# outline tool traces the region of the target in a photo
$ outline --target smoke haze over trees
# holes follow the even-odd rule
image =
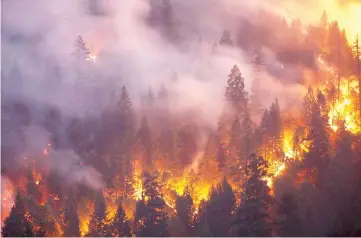
[[[357,1],[324,0],[310,1],[257,0],[249,2],[230,0],[202,0],[192,1],[170,0],[99,1],[95,0],[30,2],[3,0],[2,5],[2,113],[1,120],[2,236],[126,236],[357,236],[361,234],[361,187],[361,143],[361,44],[357,35],[361,30],[356,18],[361,12],[361,3]]]

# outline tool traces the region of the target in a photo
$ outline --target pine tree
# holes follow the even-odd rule
[[[131,237],[132,235],[130,227],[130,223],[128,219],[127,220],[126,215],[121,203],[120,203],[118,207],[117,212],[112,225],[112,236],[117,237]]]
[[[218,164],[219,171],[223,171],[224,170],[226,166],[227,157],[224,146],[225,145],[219,144],[218,149],[216,160]]]
[[[355,72],[356,75],[358,79],[358,87],[361,88],[361,47],[359,39],[359,36],[357,35],[354,43],[352,49],[354,58]],[[361,120],[361,92],[359,92],[359,97],[358,101],[359,105],[359,110],[360,118]]]
[[[253,133],[252,128],[252,121],[250,117],[250,113],[247,107],[241,126],[242,130],[241,147],[241,153],[240,157],[241,161],[240,162],[242,165],[245,164],[246,159],[249,157],[253,148],[252,137],[253,136],[252,133]]]
[[[281,119],[280,109],[277,98],[275,101],[276,102],[273,102],[269,110],[269,122],[268,133],[271,137],[275,137],[276,138],[280,137],[282,128]]]
[[[157,147],[156,145],[157,153],[157,159],[159,162],[167,164],[168,171],[172,174],[174,174],[178,172],[181,167],[181,163],[182,162],[177,159],[178,158],[175,153],[176,141],[176,137],[171,129],[167,128],[163,129],[157,141]]]
[[[144,116],[142,120],[141,126],[137,134],[138,144],[139,142],[142,151],[143,157],[143,162],[145,166],[146,169],[151,169],[153,165],[152,155],[153,147],[152,141],[148,124],[147,120]]]
[[[106,207],[105,200],[103,195],[100,191],[95,202],[95,206],[94,211],[91,217],[91,219],[89,225],[89,232],[86,236],[93,237],[98,237],[105,236],[106,234],[107,228],[105,223],[106,219]]]
[[[311,123],[311,127],[310,138],[312,142],[308,152],[305,156],[304,161],[304,165],[308,168],[315,168],[317,173],[316,178],[317,187],[321,185],[325,178],[325,171],[328,165],[329,159],[330,158],[329,153],[330,144],[329,139],[329,131],[327,117],[324,117],[321,112],[321,102],[317,102],[314,106],[312,112]]]
[[[319,108],[321,115],[322,118],[327,121],[328,119],[328,113],[329,111],[327,103],[326,98],[323,94],[322,91],[318,90],[317,93],[317,102],[319,106]]]
[[[281,198],[277,211],[277,223],[276,221],[277,229],[277,235],[281,236],[282,237],[290,237],[303,236],[302,223],[298,213],[298,205],[296,200],[294,194],[290,193],[284,193]]]
[[[127,89],[125,85],[124,85],[121,90],[119,97],[119,99],[117,103],[117,107],[118,111],[122,114],[126,114],[130,113],[131,115],[132,111],[132,105]]]
[[[202,200],[199,205],[198,209],[198,213],[196,214],[196,218],[194,224],[195,224],[195,228],[197,232],[198,236],[203,237],[209,237],[213,236],[207,217],[206,211],[207,203],[203,200]]]
[[[7,237],[21,237],[31,235],[32,230],[31,225],[25,216],[26,211],[25,209],[25,205],[21,194],[18,192],[15,199],[15,204],[12,208],[9,216],[5,219],[4,224],[2,227],[2,236]]]
[[[79,225],[79,220],[77,212],[77,207],[75,201],[72,197],[72,195],[71,195],[65,200],[64,215],[64,236],[67,237],[78,237],[80,236]]]
[[[31,169],[30,171],[29,169],[27,176],[28,181],[27,184],[27,193],[39,202],[40,202],[42,198],[42,194],[38,187],[39,185],[39,181],[34,181],[34,180]]]
[[[303,107],[304,109],[304,119],[307,125],[310,125],[312,118],[312,114],[314,106],[315,108],[316,103],[316,99],[312,88],[310,84],[308,91],[306,95],[305,95]]]
[[[138,214],[137,218],[140,222],[140,226],[136,236],[158,236],[162,237],[164,236],[168,236],[167,220],[168,220],[167,214],[164,211],[165,203],[162,197],[157,179],[157,176],[153,176],[148,173],[144,173],[144,179],[143,186],[144,194],[143,199],[137,207],[136,213]],[[139,205],[143,203],[145,205]]]
[[[354,159],[355,156],[352,150],[351,146],[354,139],[352,135],[348,132],[344,126],[340,125],[336,135],[336,154],[330,161],[328,169],[327,169],[325,181],[322,187],[322,193],[323,191],[325,209],[327,213],[327,217],[330,221],[330,225],[329,232],[335,234],[339,233],[342,234],[353,229],[354,221],[357,220],[356,210],[353,201],[353,197],[354,179],[353,175]]]
[[[188,125],[181,127],[177,134],[176,141],[176,152],[177,160],[181,162],[182,166],[186,166],[192,163],[193,156],[194,156],[197,150],[197,146],[196,142],[195,133],[194,127],[193,127],[189,125]]]
[[[239,115],[243,120],[244,113],[246,109],[248,101],[248,94],[245,90],[244,78],[243,78],[241,73],[239,69],[235,64],[234,66],[231,71],[232,72],[228,75],[227,86],[225,92],[225,99],[228,104],[232,106],[236,113],[236,115]]]
[[[241,138],[241,127],[238,116],[236,118],[232,125],[230,132],[230,145],[233,150],[235,158],[236,157],[238,157],[240,152]]]
[[[274,103],[273,102],[269,110],[268,126],[266,132],[267,130],[267,135],[269,138],[269,142],[271,154],[273,158],[282,158],[283,156],[282,143],[281,136],[282,126],[282,122],[278,100],[276,99]]]
[[[254,115],[261,115],[264,110],[265,110],[263,106],[262,105],[261,99],[262,97],[260,89],[262,81],[261,80],[262,70],[263,72],[265,64],[264,60],[264,56],[262,52],[262,49],[256,48],[255,48],[252,53],[252,62],[251,62],[253,74],[253,79],[251,89],[250,101],[252,113]]]
[[[267,211],[274,199],[270,196],[270,190],[263,178],[267,175],[267,162],[261,157],[257,158],[255,154],[251,154],[246,172],[247,180],[245,185],[243,198],[240,206],[236,212],[235,216],[234,225],[238,236],[270,236],[270,230],[268,222],[268,215]]]
[[[89,48],[87,47],[86,43],[81,35],[78,35],[76,38],[74,46],[75,47],[74,54],[78,61],[79,60],[85,60],[89,58],[90,52]]]
[[[127,89],[124,85],[122,88],[116,104],[116,113],[115,126],[111,127],[111,129],[116,131],[113,141],[114,146],[113,150],[117,165],[117,170],[123,172],[120,174],[127,182],[124,184],[127,195],[131,191],[132,187],[130,183],[133,177],[132,155],[134,143],[134,132],[135,130],[134,117],[132,105]]]
[[[205,211],[207,220],[210,227],[210,231],[212,234],[212,236],[229,236],[229,227],[231,215],[232,212],[235,207],[235,198],[232,189],[228,183],[225,178],[224,178],[221,184],[217,188],[212,191],[210,198],[206,206],[206,210]]]
[[[225,30],[222,35],[221,39],[220,39],[219,43],[223,45],[227,45],[231,46],[233,45],[233,41],[231,37],[230,32],[227,30]]]
[[[177,215],[180,221],[185,229],[187,236],[189,236],[193,235],[192,224],[193,206],[193,201],[191,197],[187,192],[185,195],[181,196],[177,196],[176,200],[176,204],[175,208],[177,212]]]

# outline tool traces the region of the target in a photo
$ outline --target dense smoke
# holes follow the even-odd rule
[[[27,102],[30,107],[29,119],[24,130],[28,132],[45,120],[46,108],[53,107],[60,109],[65,118],[77,115],[90,115],[96,117],[110,98],[111,89],[127,85],[134,105],[139,106],[141,95],[151,89],[157,91],[164,85],[176,95],[171,109],[174,114],[181,114],[190,109],[193,118],[214,129],[223,107],[225,80],[232,65],[238,65],[245,79],[246,89],[250,91],[253,79],[251,63],[246,48],[237,46],[237,38],[252,40],[254,36],[250,35],[246,28],[239,30],[239,22],[250,23],[253,29],[268,27],[268,16],[279,13],[283,6],[281,0],[278,5],[265,1],[257,1],[250,3],[235,1],[172,1],[172,26],[171,33],[155,10],[161,6],[162,1],[152,1],[138,0],[117,2],[83,1],[74,2],[64,1],[50,2],[46,1],[36,5],[23,2],[3,1],[3,22],[2,47],[3,59],[2,63],[3,87],[3,105],[10,100]],[[266,56],[266,67],[262,74],[262,83],[259,87],[262,103],[266,108],[277,96],[281,107],[297,112],[306,89],[301,83],[307,67],[298,63],[285,65],[279,61],[273,46],[261,42],[261,50]],[[92,53],[97,56],[90,78],[79,80],[72,69],[73,61],[72,56],[75,37],[79,34],[83,35]],[[33,140],[25,139],[25,153],[42,153],[41,144],[32,145]],[[225,29],[231,32],[231,37],[235,44],[228,46],[219,45],[219,41]],[[258,12],[271,5],[271,15],[263,15]],[[21,143],[15,139],[5,141],[18,149]],[[84,103],[73,103],[76,95]],[[274,33],[269,32],[265,37],[273,37]],[[261,115],[253,115],[257,122]],[[39,138],[38,132],[30,136]],[[46,146],[45,141],[40,142]]]
[[[205,117],[214,124],[223,98],[224,80],[234,64],[239,66],[246,80],[246,86],[249,90],[252,82],[250,63],[241,50],[235,47],[228,49],[222,46],[214,52],[213,47],[217,44],[224,30],[230,30],[235,38],[237,33],[234,19],[253,19],[252,15],[257,13],[257,4],[247,4],[240,6],[235,2],[199,1],[193,3],[181,1],[172,2],[177,33],[180,39],[177,44],[170,43],[163,31],[156,27],[150,27],[146,19],[157,1],[133,1],[118,3],[112,2],[105,4],[101,2],[81,2],[69,4],[65,1],[40,4],[36,6],[5,1],[3,7],[8,10],[4,11],[3,22],[4,33],[3,38],[3,54],[7,55],[3,63],[3,74],[8,75],[14,67],[18,67],[24,82],[22,91],[10,82],[5,91],[6,96],[16,92],[28,98],[61,107],[63,111],[84,110],[73,105],[69,106],[74,78],[67,70],[72,63],[71,58],[75,36],[82,33],[93,54],[99,54],[92,86],[102,89],[103,94],[110,93],[108,89],[114,85],[120,86],[125,83],[129,85],[132,98],[135,102],[139,99],[139,94],[150,87],[157,89],[163,84],[175,89],[182,99],[180,103],[182,108],[196,107],[204,109]],[[272,101],[282,90],[287,94],[288,88],[270,76],[265,81],[266,88],[271,89],[270,97]],[[85,86],[76,91],[76,94],[86,94]],[[102,14],[94,13],[94,8],[101,9]],[[214,108],[209,108],[211,98]],[[21,21],[15,16],[23,15]],[[178,80],[172,83],[175,74]],[[285,97],[293,97],[293,92]],[[270,56],[270,62],[275,60]],[[265,105],[271,102],[267,99]],[[195,19],[200,17],[202,21]]]
[[[177,236],[221,236],[225,235],[256,236],[278,235],[287,236],[307,234],[325,235],[360,231],[352,217],[359,217],[359,171],[356,165],[359,155],[361,106],[360,87],[361,47],[353,40],[360,27],[356,24],[361,8],[361,1],[324,0],[312,1],[260,0],[248,1],[226,0],[142,0],[114,1],[87,0],[43,1],[37,4],[20,1],[4,0],[2,24],[2,195],[2,220],[7,216],[2,234],[24,235],[28,232],[12,227],[29,227],[40,236],[43,228],[49,236],[168,236],[168,231]],[[132,227],[125,226],[132,220]]]

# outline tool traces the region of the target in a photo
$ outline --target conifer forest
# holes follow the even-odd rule
[[[361,34],[361,2],[357,0],[139,0],[60,0],[48,1],[2,0],[1,49],[1,236],[7,237],[244,237],[361,236]]]

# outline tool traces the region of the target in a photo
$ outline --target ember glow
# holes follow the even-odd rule
[[[29,236],[29,231],[38,236],[102,237],[107,236],[135,237],[190,236],[336,236],[361,235],[359,222],[361,193],[361,40],[356,37],[360,30],[361,3],[357,1],[319,0],[313,2],[297,0],[284,1],[256,0],[252,2],[229,0],[219,1],[127,0],[123,2],[105,3],[94,1],[71,4],[48,2],[43,5],[20,5],[11,1],[4,1],[4,55],[2,71],[3,92],[2,99],[2,236]]]

